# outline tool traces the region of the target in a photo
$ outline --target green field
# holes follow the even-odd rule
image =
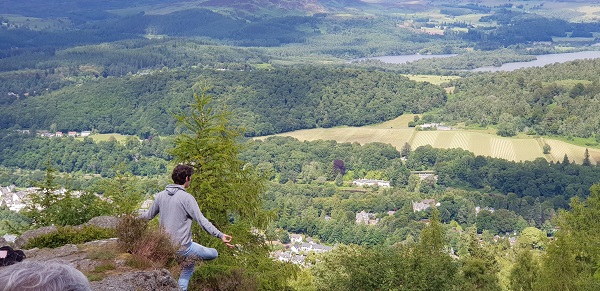
[[[95,134],[88,136],[91,138],[96,142],[103,141],[107,141],[111,139],[112,138],[116,139],[119,143],[124,143],[128,135],[123,135],[116,133],[109,133],[107,134]],[[85,139],[84,138],[84,137],[78,137],[75,139],[81,140]]]
[[[47,19],[11,14],[0,14],[0,18],[5,18],[8,22],[4,25],[12,28],[27,28],[33,30],[56,29],[58,30],[66,28],[71,22],[66,18],[59,18]]]
[[[413,120],[414,115],[404,115],[393,120],[378,125],[361,127],[316,128],[318,129],[301,130],[279,134],[277,136],[290,136],[302,141],[327,140],[334,140],[338,142],[355,142],[361,144],[376,142],[388,143],[400,150],[405,143],[409,143],[413,149],[429,144],[435,148],[461,148],[472,152],[477,155],[499,158],[514,161],[530,161],[540,157],[550,161],[561,162],[566,153],[570,160],[580,164],[584,160],[585,147],[571,144],[562,141],[544,138],[537,138],[526,136],[521,136],[514,138],[501,137],[484,130],[479,131],[458,129],[449,130],[419,131],[407,126],[408,122]],[[588,148],[592,164],[600,163],[600,149]],[[542,147],[545,142],[551,146],[550,154],[544,155]]]
[[[405,76],[414,81],[421,82],[428,82],[433,84],[437,84],[437,85],[448,82],[454,79],[461,78],[457,76],[448,76],[428,75],[416,75],[408,74],[410,75],[405,75]]]

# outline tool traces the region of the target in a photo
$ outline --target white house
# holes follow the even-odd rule
[[[377,224],[378,220],[379,219],[373,219],[375,215],[372,213],[366,213],[364,210],[356,214],[356,224],[363,224],[372,225]]]
[[[292,244],[298,243],[302,243],[303,240],[302,235],[298,234],[290,234],[289,237]]]
[[[425,210],[433,206],[433,205],[438,206],[440,205],[440,203],[436,203],[434,199],[425,199],[419,202],[413,202],[413,211],[416,212]]]
[[[486,210],[492,213],[496,210],[495,209],[491,207],[485,207],[481,208],[480,206],[476,206],[475,209],[476,214],[477,214],[482,210]]]
[[[437,176],[435,171],[411,171],[411,174],[414,174],[419,176],[420,180],[424,180],[429,178],[433,178],[436,182],[438,180],[438,176]]]
[[[365,179],[358,179],[353,181],[353,185],[360,186],[373,186],[386,187],[384,188],[390,187],[390,182],[388,181],[383,180]]]

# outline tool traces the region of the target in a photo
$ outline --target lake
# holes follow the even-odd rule
[[[536,60],[524,62],[516,62],[506,63],[498,67],[491,66],[487,67],[482,67],[470,70],[474,72],[485,72],[508,71],[531,67],[541,67],[545,65],[583,59],[589,59],[600,58],[600,51],[582,51],[582,52],[536,55]],[[353,62],[368,59],[375,59],[386,63],[401,64],[428,58],[444,58],[456,56],[456,54],[424,55],[414,54],[412,55],[384,56],[381,57],[365,58],[353,60]]]
[[[488,72],[507,71],[511,71],[524,68],[533,67],[541,67],[549,64],[558,63],[582,59],[589,59],[600,58],[600,51],[581,51],[583,52],[567,53],[552,54],[542,55],[536,55],[536,60],[524,62],[518,62],[506,63],[501,66],[497,67],[481,67],[469,71],[478,72]]]
[[[455,56],[458,54],[448,54],[432,55],[428,55],[415,54],[411,55],[407,55],[387,56],[378,57],[364,58],[357,59],[350,61],[353,62],[364,60],[374,59],[375,60],[379,60],[385,63],[402,64],[422,59],[435,58],[442,58]]]

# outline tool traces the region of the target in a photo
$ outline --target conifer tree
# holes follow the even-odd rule
[[[49,161],[47,160],[44,180],[35,186],[40,189],[28,196],[30,200],[22,213],[31,220],[31,224],[35,227],[49,226],[55,222],[51,220],[54,217],[48,214],[52,205],[58,201],[59,197],[57,193],[58,187],[55,181],[55,173],[56,171]]]
[[[509,278],[511,290],[517,291],[521,291],[534,290],[534,285],[538,277],[539,269],[540,267],[536,259],[533,257],[531,248],[522,248],[517,254],[516,261],[510,272]]]
[[[569,165],[570,163],[569,159],[566,153],[563,158],[562,164],[565,165]]]
[[[433,208],[431,215],[429,225],[422,230],[420,235],[420,239],[415,248],[415,254],[411,257],[414,270],[411,278],[413,290],[449,290],[457,283],[458,277],[457,275],[458,267],[448,253],[446,248],[447,242],[444,228],[440,220],[440,214],[437,208]]]
[[[463,279],[463,283],[466,290],[500,290],[498,283],[497,274],[499,271],[499,267],[493,253],[490,253],[488,249],[480,245],[479,239],[474,228],[468,233],[468,254],[461,258],[461,271]]]
[[[600,239],[600,223],[598,219],[600,215],[600,184],[596,184],[590,188],[590,196],[584,201],[579,201],[576,197],[571,203],[571,210],[560,213],[557,224],[561,229],[556,233],[555,239],[549,246],[546,254],[543,258],[543,264],[540,274],[540,279],[536,284],[535,290],[600,290],[600,282],[598,278],[600,273],[600,247],[598,243]]]
[[[286,284],[286,280],[296,271],[291,265],[273,261],[269,256],[269,249],[266,244],[263,232],[269,221],[271,215],[262,209],[262,198],[266,185],[266,178],[239,159],[241,130],[232,128],[228,123],[229,114],[225,108],[217,110],[204,89],[202,95],[194,94],[195,102],[190,106],[189,111],[175,116],[177,123],[184,129],[175,141],[175,146],[171,152],[175,162],[191,165],[195,170],[190,187],[187,191],[195,197],[203,214],[219,229],[233,237],[232,243],[237,246],[237,250],[226,249],[220,241],[208,238],[204,231],[195,223],[192,230],[193,240],[207,246],[216,248],[219,252],[219,258],[214,261],[201,265],[191,280],[197,280],[196,286],[208,286],[226,278],[242,284],[258,284],[260,290],[282,290]]]
[[[591,166],[590,155],[588,149],[589,148],[586,148],[584,154],[584,158],[582,164],[584,166]]]
[[[42,182],[37,184],[38,191],[29,195],[30,200],[27,206],[23,211],[23,215],[31,219],[31,227],[36,228],[52,225],[66,226],[67,225],[79,225],[88,221],[94,217],[109,214],[111,209],[109,205],[98,198],[95,194],[87,192],[83,193],[78,197],[74,197],[72,189],[62,189],[65,191],[59,191],[59,186],[55,181],[55,169],[48,161],[47,165],[45,178]]]
[[[138,178],[129,172],[124,172],[125,164],[119,165],[115,178],[104,180],[100,187],[102,188],[103,196],[111,200],[111,214],[117,217],[126,214],[130,215],[135,213],[139,208],[142,202],[144,195],[138,184]]]

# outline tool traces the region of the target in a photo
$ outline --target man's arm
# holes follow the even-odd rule
[[[189,202],[188,207],[189,207],[188,212],[192,218],[198,222],[202,227],[203,229],[212,235],[221,239],[223,243],[225,243],[229,248],[233,248],[235,246],[230,243],[232,239],[232,236],[223,233],[219,230],[204,216],[200,210],[198,205],[194,198],[191,198]]]
[[[148,211],[140,215],[138,218],[141,218],[149,220],[153,219],[159,212],[159,204],[157,203],[157,199],[155,199],[152,204]]]
[[[223,233],[219,230],[202,214],[196,201],[192,198],[188,205],[188,213],[192,218],[198,222],[205,231],[214,236],[219,238],[223,238]]]

